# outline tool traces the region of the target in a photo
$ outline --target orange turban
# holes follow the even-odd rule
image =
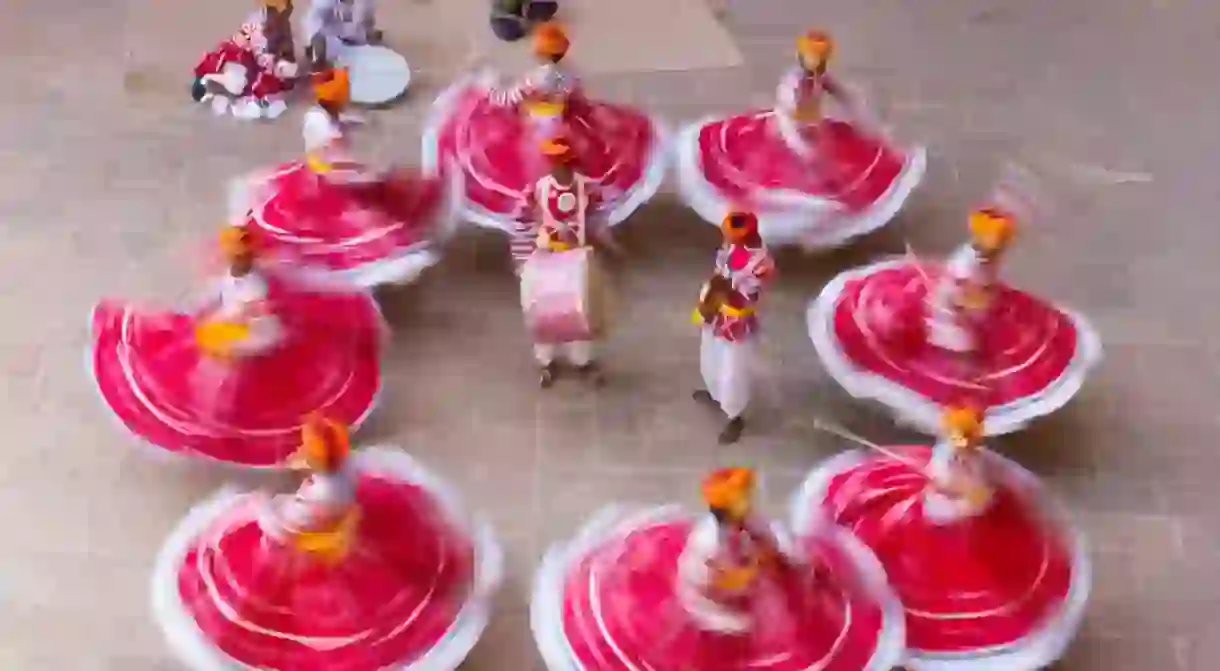
[[[567,139],[562,137],[554,137],[543,141],[540,147],[542,154],[553,161],[562,162],[569,160],[572,154],[571,146]]]
[[[335,471],[342,465],[350,453],[349,429],[343,424],[316,414],[307,417],[302,427],[302,436],[301,455],[310,468],[322,471]]]
[[[313,75],[313,88],[315,96],[318,102],[344,106],[350,101],[350,80],[348,71],[343,68],[333,68],[326,71]]]
[[[1011,214],[995,207],[989,207],[976,210],[970,215],[969,226],[974,242],[985,250],[990,251],[1001,251],[1007,247],[1015,236],[1016,230],[1016,224]]]
[[[981,439],[984,431],[984,413],[979,407],[967,405],[958,405],[947,408],[942,415],[942,429],[951,436],[959,436],[971,442]]]
[[[251,234],[244,226],[229,226],[222,230],[219,236],[219,244],[222,254],[229,259],[235,259],[254,254],[254,246]]]
[[[715,470],[705,478],[702,485],[702,492],[704,500],[709,507],[714,509],[729,510],[736,508],[748,503],[752,497],[755,485],[756,477],[752,468],[732,467]]]
[[[565,56],[570,46],[569,40],[565,31],[560,24],[553,22],[547,22],[537,26],[534,30],[534,50],[536,55],[542,58],[553,58]]]
[[[834,55],[835,43],[829,33],[818,29],[808,31],[797,39],[797,54],[809,65],[817,65],[829,62]]]

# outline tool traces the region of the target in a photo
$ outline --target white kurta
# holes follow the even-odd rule
[[[259,519],[260,527],[269,537],[280,538],[303,532],[318,531],[339,522],[355,503],[356,497],[355,483],[348,472],[342,470],[336,473],[316,473],[309,477],[294,494],[275,496]]]
[[[690,535],[679,559],[676,592],[679,600],[687,611],[701,626],[710,631],[738,633],[748,631],[754,622],[747,613],[726,606],[707,596],[715,578],[715,573],[710,563],[722,554],[719,524],[710,514],[699,522]]]
[[[753,373],[757,363],[757,344],[754,336],[748,336],[741,341],[731,342],[717,336],[712,326],[703,326],[700,347],[700,368],[705,388],[729,418],[736,418],[744,413],[750,402],[753,390]]]
[[[927,318],[928,340],[933,346],[955,352],[972,352],[977,346],[975,335],[963,320],[962,308],[958,305],[963,283],[985,282],[985,270],[976,251],[969,243],[956,249],[946,262],[944,274],[937,282],[930,293]]]
[[[235,346],[237,354],[254,354],[265,351],[278,344],[283,334],[282,325],[277,317],[265,311],[265,304],[268,298],[268,286],[264,279],[255,273],[251,272],[241,276],[225,275],[218,283],[219,304],[213,318],[220,321],[246,322],[250,330],[248,338]],[[251,318],[248,312],[253,309],[262,311]]]
[[[350,44],[363,44],[367,42],[367,25],[375,11],[373,0],[353,0],[351,4],[346,6],[336,0],[313,0],[309,10],[303,18],[302,27],[307,43],[311,43],[317,34],[322,34],[326,41],[327,57],[333,61]]]
[[[982,486],[986,484],[980,456],[976,453],[961,456],[949,440],[943,439],[934,446],[932,456],[928,464],[929,475],[936,481],[961,483],[966,482]],[[927,519],[937,524],[947,524],[980,514],[990,502],[989,498],[979,501],[971,501],[959,496],[951,496],[941,492],[932,485],[925,496],[924,511]]]

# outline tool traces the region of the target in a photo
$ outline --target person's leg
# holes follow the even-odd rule
[[[737,342],[720,341],[720,366],[717,396],[721,408],[729,420],[719,436],[719,443],[724,444],[734,443],[740,438],[745,426],[743,415],[751,400],[754,348],[754,341],[748,340]]]
[[[695,401],[713,408],[720,409],[713,393],[718,363],[716,358],[717,352],[715,347],[716,339],[712,328],[706,326],[702,329],[700,344],[700,368],[703,386],[693,392],[692,397]]]
[[[535,359],[539,366],[539,383],[542,388],[548,388],[552,386],[558,373],[556,362],[557,346],[548,344],[534,344],[534,353]]]
[[[595,386],[604,383],[604,375],[595,358],[594,341],[579,341],[565,344],[565,356],[568,362],[576,368],[585,379]]]

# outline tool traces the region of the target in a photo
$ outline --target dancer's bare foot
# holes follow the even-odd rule
[[[698,403],[714,408],[718,407],[718,405],[707,389],[698,389],[692,393],[692,398]]]

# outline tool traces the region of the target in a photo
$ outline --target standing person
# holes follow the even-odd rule
[[[535,334],[534,354],[540,369],[540,387],[549,388],[558,374],[560,364],[571,365],[592,384],[600,385],[605,378],[595,359],[593,323],[598,319],[590,295],[600,290],[589,274],[595,271],[589,251],[595,241],[612,250],[617,249],[606,228],[589,216],[597,205],[597,196],[590,187],[590,178],[575,170],[571,146],[565,138],[553,138],[542,142],[541,151],[550,166],[550,172],[535,183],[518,219],[511,244],[511,250],[522,284],[523,308]],[[586,286],[582,288],[559,287],[539,273],[530,273],[530,266],[536,259],[539,264],[552,262],[539,256],[578,251],[584,255]],[[549,304],[537,293],[550,294],[555,290],[561,298],[575,298],[576,304],[568,302]],[[564,333],[553,335],[549,333],[551,325],[557,325]],[[580,310],[584,314],[570,314]],[[573,263],[581,262],[574,256]]]
[[[699,312],[703,326],[700,349],[700,365],[704,386],[693,394],[694,399],[723,411],[728,420],[719,437],[720,444],[731,444],[739,439],[745,425],[742,415],[750,402],[758,323],[756,309],[763,287],[774,276],[774,263],[758,233],[758,218],[751,213],[737,212],[727,215],[722,224],[724,243],[716,257],[715,275],[705,288]]]

